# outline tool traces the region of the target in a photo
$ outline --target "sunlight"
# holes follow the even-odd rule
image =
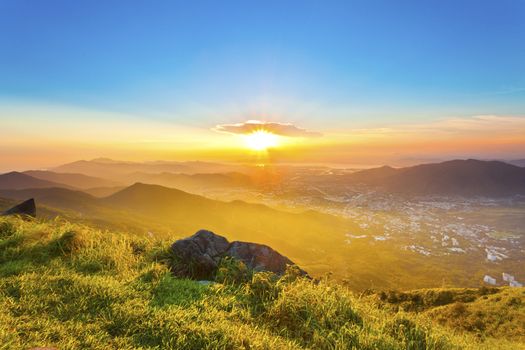
[[[258,151],[263,151],[269,148],[278,146],[278,136],[272,133],[265,130],[258,130],[243,136],[247,147],[253,150]]]

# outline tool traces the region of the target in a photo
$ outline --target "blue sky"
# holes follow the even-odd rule
[[[222,1],[55,1],[0,0],[0,105],[63,106],[121,113],[146,120],[155,120],[208,128],[216,124],[239,121],[255,117],[302,123],[307,128],[322,129],[330,126],[349,128],[432,121],[444,118],[483,115],[523,116],[525,112],[525,0],[472,1]]]
[[[151,109],[152,116],[191,111],[192,105],[229,110],[229,105],[249,109],[257,100],[286,100],[289,105],[309,101],[339,109],[346,107],[385,118],[392,114],[421,115],[497,113],[520,114],[525,107],[525,2],[520,0],[508,1],[312,1],[240,2],[164,1],[45,1],[1,0],[0,5],[0,93],[2,97],[121,110],[146,112]]]

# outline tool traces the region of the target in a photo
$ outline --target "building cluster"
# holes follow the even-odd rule
[[[517,281],[514,276],[507,273],[502,273],[502,280],[507,283],[511,287],[523,287],[523,284]],[[489,275],[485,275],[483,279],[483,280],[486,284],[493,285],[497,285],[497,280]]]

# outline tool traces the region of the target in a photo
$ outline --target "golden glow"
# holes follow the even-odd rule
[[[253,150],[258,151],[263,151],[268,149],[274,147],[278,146],[278,136],[272,133],[265,130],[259,130],[243,136],[247,147]]]

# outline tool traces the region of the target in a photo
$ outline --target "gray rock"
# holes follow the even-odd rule
[[[230,243],[224,237],[217,235],[210,231],[204,230],[200,230],[192,236],[175,242],[171,247],[172,252],[176,260],[172,267],[173,272],[177,275],[185,277],[190,277],[198,279],[208,279],[212,277],[214,272],[218,266],[219,261],[228,248]]]
[[[204,230],[200,230],[192,236],[187,238],[176,241],[170,248],[174,256],[174,262],[172,266],[173,273],[181,277],[188,277],[196,279],[209,279],[213,277],[220,261],[224,257],[228,256],[242,261],[249,268],[256,271],[269,271],[281,275],[286,271],[287,265],[295,265],[291,260],[280,254],[269,246],[255,243],[237,241],[230,243],[225,238],[210,231]],[[300,270],[305,276],[306,272]]]
[[[27,216],[36,217],[36,207],[35,202],[33,198],[30,199],[25,201],[3,212],[1,215],[25,215]]]
[[[256,271],[269,271],[280,275],[284,273],[286,270],[287,265],[295,265],[291,260],[269,247],[265,245],[254,243],[236,241],[231,243],[225,255],[235,258],[245,263],[247,267]]]

